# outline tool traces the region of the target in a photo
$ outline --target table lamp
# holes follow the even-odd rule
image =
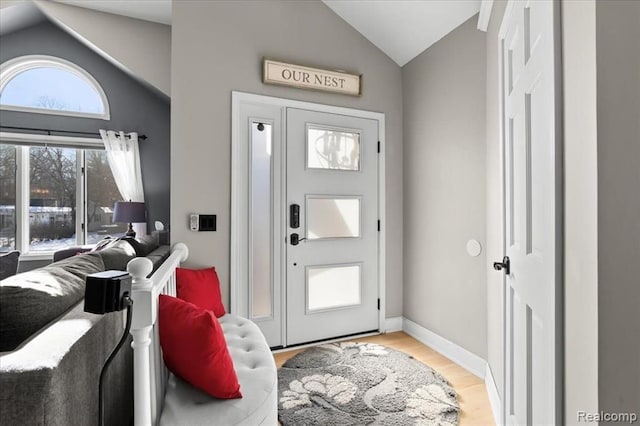
[[[144,202],[120,201],[115,203],[114,208],[113,221],[117,223],[128,223],[129,225],[128,231],[124,234],[127,236],[134,237],[137,235],[133,229],[132,223],[139,223],[146,222],[145,206]]]

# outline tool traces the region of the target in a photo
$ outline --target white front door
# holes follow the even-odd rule
[[[505,385],[504,406],[506,423],[521,425],[551,425],[560,423],[561,389],[559,385],[560,335],[560,295],[559,237],[561,233],[559,212],[561,162],[556,111],[556,89],[554,24],[558,16],[552,1],[511,1],[507,7],[499,36],[502,72],[503,131],[505,190],[505,253],[508,258],[510,270],[506,275],[505,312]]]
[[[243,93],[234,92],[232,98],[232,187],[230,312],[249,318],[259,326],[271,347],[279,347],[380,329],[380,307],[384,308],[384,275],[379,272],[384,266],[384,227],[378,227],[380,205],[384,205],[384,154],[379,152],[378,146],[384,132],[384,114]],[[293,205],[297,205],[298,226],[291,222]],[[290,238],[297,233],[298,245]]]
[[[369,331],[378,330],[378,127],[377,120],[291,108],[287,108],[287,165],[286,188],[287,212],[286,286],[287,302],[287,344],[290,345]]]

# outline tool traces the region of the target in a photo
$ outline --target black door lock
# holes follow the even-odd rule
[[[300,218],[300,206],[297,204],[291,204],[290,207],[290,227],[294,229],[295,229],[299,228]]]
[[[494,262],[493,264],[493,268],[498,271],[499,271],[503,270],[506,275],[510,275],[510,260],[508,256],[504,256],[502,262]]]
[[[299,235],[296,233],[294,233],[290,235],[290,241],[291,245],[296,246],[302,241],[307,239],[305,238],[299,238]]]

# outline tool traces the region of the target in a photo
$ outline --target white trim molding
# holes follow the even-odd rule
[[[482,0],[481,2],[479,15],[478,20],[477,29],[481,31],[486,32],[490,21],[491,13],[494,1],[495,0]]]
[[[419,341],[467,370],[478,377],[483,379],[494,418],[497,425],[503,425],[501,408],[502,402],[491,369],[487,361],[447,339],[404,317],[396,317],[394,318],[387,318],[385,322],[386,332],[399,331],[395,329],[397,325],[398,320],[402,320],[402,330]]]
[[[21,133],[5,132],[0,132],[0,142],[9,144],[28,145],[58,146],[79,148],[100,149],[104,150],[104,144],[100,138],[73,137],[69,136],[64,136],[44,135]]]
[[[417,340],[433,349],[469,371],[478,377],[484,378],[486,371],[486,361],[480,357],[456,344],[418,324],[404,317],[403,322],[403,330]]]
[[[391,317],[389,318],[385,318],[380,331],[384,333],[390,333],[394,332],[403,331],[403,317]]]
[[[493,375],[490,365],[487,362],[486,366],[485,379],[485,385],[491,407],[494,416],[494,420],[497,425],[502,425],[503,423],[502,419],[501,402],[500,396]]]

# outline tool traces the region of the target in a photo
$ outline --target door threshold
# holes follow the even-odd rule
[[[303,349],[315,346],[322,344],[338,342],[351,340],[355,338],[360,338],[373,336],[383,334],[378,330],[369,331],[336,337],[334,338],[324,339],[308,342],[293,345],[285,346],[278,346],[270,348],[273,354],[290,351],[292,350]]]

